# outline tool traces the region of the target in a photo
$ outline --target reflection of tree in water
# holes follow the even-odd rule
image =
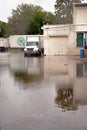
[[[77,107],[73,100],[73,89],[71,88],[66,88],[68,89],[64,88],[60,88],[57,92],[58,95],[57,96],[55,100],[55,103],[59,105],[57,106],[63,109],[62,110],[66,111],[65,110],[71,111],[69,110],[77,110]]]
[[[30,88],[34,89],[35,87],[35,89],[39,86],[37,85],[37,87],[34,85],[37,84],[40,82],[41,80],[42,82],[43,77],[43,73],[37,74],[32,73],[34,74],[30,73],[29,73],[25,71],[14,71],[13,74],[15,79],[15,83],[20,87],[18,88],[25,90]]]
[[[27,83],[31,82],[40,81],[41,79],[41,75],[29,74],[27,72],[17,71],[13,73],[15,74],[14,75],[16,79],[16,80],[23,81],[21,82]]]

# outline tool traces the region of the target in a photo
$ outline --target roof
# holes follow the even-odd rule
[[[87,7],[87,3],[75,3],[75,7]]]

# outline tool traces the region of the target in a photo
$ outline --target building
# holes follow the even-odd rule
[[[59,25],[45,25],[43,26],[44,34],[44,54],[47,55],[78,55],[80,54],[80,50],[82,49],[84,45],[84,40],[86,44],[87,38],[87,19],[86,15],[87,9],[87,3],[75,3],[73,7],[73,24]]]

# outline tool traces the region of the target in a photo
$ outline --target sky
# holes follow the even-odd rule
[[[4,0],[0,1],[0,21],[8,22],[7,21],[9,20],[7,18],[11,16],[12,10],[12,9],[16,9],[18,5],[20,5],[22,3],[32,4],[36,5],[40,5],[43,9],[47,11],[54,12],[54,5],[56,0]]]
[[[22,3],[32,4],[36,5],[40,5],[44,10],[49,11],[54,13],[55,9],[54,11],[54,7],[56,0],[4,0],[0,1],[0,21],[8,22],[7,21],[9,20],[7,18],[11,16],[12,10],[12,9],[16,9],[18,5],[20,5]],[[83,0],[86,2],[87,2],[87,0]]]

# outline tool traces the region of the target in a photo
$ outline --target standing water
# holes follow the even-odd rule
[[[74,58],[53,56],[45,57],[28,57],[24,58],[23,53],[11,53],[13,54],[5,55],[0,55],[0,130],[87,130],[87,60],[81,60],[78,58]]]

